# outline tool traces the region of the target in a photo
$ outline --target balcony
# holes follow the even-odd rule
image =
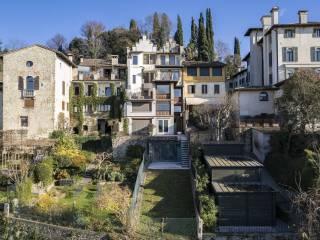
[[[121,75],[112,73],[110,74],[92,73],[79,73],[78,76],[78,80],[86,81],[103,80],[107,81],[116,80],[126,80],[126,75],[120,74]]]
[[[161,100],[162,99],[170,99],[170,94],[158,94],[157,93],[156,98]]]
[[[170,116],[170,111],[157,111],[156,114],[158,116]]]
[[[151,91],[151,93],[147,95],[148,94],[144,94],[140,92],[134,92],[132,93],[128,93],[128,98],[131,100],[151,100],[153,99],[153,95]]]
[[[26,98],[31,98],[35,97],[35,91],[33,90],[29,90],[25,89],[24,91],[23,89],[23,97]]]
[[[156,76],[154,80],[154,81],[169,82],[177,82],[181,81],[181,75],[179,71],[159,71],[161,72],[157,72]]]

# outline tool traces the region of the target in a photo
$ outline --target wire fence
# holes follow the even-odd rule
[[[146,154],[145,152],[143,156],[143,160],[141,163],[138,171],[136,180],[130,206],[128,210],[128,226],[133,229],[138,222],[139,218],[139,205],[141,197],[142,191],[142,187],[144,183],[145,177],[145,167],[147,160]]]

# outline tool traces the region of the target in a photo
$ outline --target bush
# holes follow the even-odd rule
[[[52,183],[53,179],[53,162],[52,158],[49,158],[49,157],[36,164],[35,168],[34,169],[34,178],[36,183],[42,182],[45,185],[43,186],[47,186]]]
[[[129,145],[127,149],[126,154],[127,157],[132,159],[137,158],[141,159],[143,158],[144,148],[143,146],[137,144],[135,145]]]
[[[32,182],[31,178],[28,178],[16,186],[17,198],[18,196],[19,202],[23,205],[28,205],[32,197],[32,191],[31,193],[32,187],[33,182]]]
[[[55,175],[55,179],[57,180],[66,179],[70,178],[70,176],[67,170],[65,169],[61,169],[57,170],[57,171]]]
[[[207,230],[212,231],[213,229],[216,225],[217,217],[217,213],[218,211],[213,198],[210,197],[206,195],[200,195],[199,198],[199,200],[201,204],[200,215],[202,219],[204,224],[204,228]]]
[[[65,132],[61,130],[57,130],[53,131],[50,135],[49,138],[53,139],[57,139],[62,138],[65,136]]]

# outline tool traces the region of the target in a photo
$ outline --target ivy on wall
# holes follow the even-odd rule
[[[84,89],[84,83],[72,83],[70,90],[70,118],[77,123],[75,125],[81,135],[82,131],[82,127],[84,122],[84,115],[83,110],[85,105],[92,105],[93,111],[96,111],[98,105],[110,105],[109,118],[112,119],[117,119],[120,121],[122,117],[123,108],[126,97],[125,90],[122,88],[118,97],[117,95],[116,90],[114,83],[110,83],[110,86],[112,95],[108,97],[104,97],[98,96],[97,91],[98,93],[98,88],[97,83],[93,83],[92,94],[91,96],[85,96]],[[79,95],[75,95],[75,86],[79,86]]]

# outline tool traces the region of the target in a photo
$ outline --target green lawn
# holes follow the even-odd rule
[[[193,239],[195,228],[194,209],[191,189],[190,176],[189,171],[175,170],[162,170],[160,171],[149,171],[146,176],[140,213],[140,221],[137,233],[139,235],[139,239]]]

